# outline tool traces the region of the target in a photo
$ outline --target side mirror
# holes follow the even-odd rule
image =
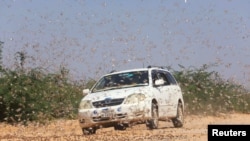
[[[89,89],[83,89],[83,95],[87,94],[91,91]]]
[[[164,84],[164,80],[163,79],[159,79],[155,81],[155,85],[158,86],[163,85]]]

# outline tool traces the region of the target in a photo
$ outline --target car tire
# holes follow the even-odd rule
[[[126,130],[126,127],[128,127],[122,124],[116,124],[114,127],[115,130]]]
[[[148,129],[152,130],[153,129],[157,129],[159,124],[158,117],[158,111],[157,104],[153,103],[152,102],[152,106],[150,107],[152,107],[151,111],[152,117],[152,119],[146,121],[146,125]]]
[[[177,112],[177,116],[174,118],[172,120],[174,127],[178,128],[183,127],[184,122],[184,118],[183,107],[181,102],[178,103]]]
[[[84,135],[89,135],[97,133],[96,132],[96,128],[82,128],[82,131]]]

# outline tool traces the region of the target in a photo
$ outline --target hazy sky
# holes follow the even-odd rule
[[[64,66],[70,70],[70,74],[73,79],[97,78],[102,75],[114,69],[119,70],[154,65],[172,66],[175,69],[179,69],[178,64],[185,66],[187,68],[191,66],[199,67],[205,64],[216,64],[219,66],[211,68],[219,72],[226,79],[235,80],[250,88],[250,7],[250,0],[130,0],[0,0],[0,41],[4,42],[3,49],[3,65],[9,68],[14,68],[15,64],[15,53],[20,51],[25,52],[28,57],[25,63],[26,69],[41,67],[49,71],[58,71],[60,66]]]

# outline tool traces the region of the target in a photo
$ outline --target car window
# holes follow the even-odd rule
[[[166,74],[168,81],[169,79],[170,84],[174,84],[173,85],[177,84],[176,80],[175,79],[172,75],[173,74],[168,73],[170,72],[165,72],[165,76]]]
[[[164,85],[170,85],[170,83],[167,77],[164,73],[163,71],[158,70],[154,70],[153,69],[152,74],[153,85],[155,85],[155,81],[158,80],[162,79],[164,82],[163,86]]]

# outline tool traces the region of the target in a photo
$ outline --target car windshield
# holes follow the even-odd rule
[[[132,71],[134,72],[129,72],[114,74],[109,75],[105,76],[99,80],[92,90],[92,92],[96,92],[101,91],[113,89],[118,89],[126,87],[132,87],[143,86],[148,85],[148,71]]]

